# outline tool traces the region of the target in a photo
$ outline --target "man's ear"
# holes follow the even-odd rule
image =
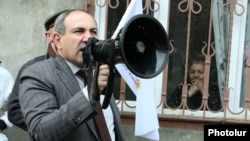
[[[45,33],[45,37],[48,38],[49,36],[49,32],[47,30]]]
[[[61,35],[58,33],[54,33],[53,36],[53,43],[56,45],[57,49],[61,49]]]

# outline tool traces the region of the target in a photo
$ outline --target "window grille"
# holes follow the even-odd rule
[[[241,122],[245,123],[249,121],[250,93],[250,83],[249,46],[250,34],[249,30],[250,24],[249,0],[155,0],[142,0],[143,4],[143,10],[144,14],[148,14],[157,18],[164,26],[169,37],[170,47],[169,61],[161,76],[154,81],[158,84],[155,88],[158,113],[159,118],[164,119],[170,118],[207,121],[224,122]],[[130,1],[128,0],[96,0],[91,4],[94,4],[94,14],[100,28],[100,38],[105,39],[110,38],[112,34],[115,30],[120,20]],[[193,109],[188,104],[188,90],[191,85],[189,81],[189,59],[202,55],[204,59],[204,79],[202,80],[203,86],[201,92],[201,105]],[[116,74],[114,91],[121,114],[128,113],[134,114],[135,104],[135,97],[130,89],[118,73]],[[212,84],[218,86],[219,101],[222,104],[222,108],[213,109],[209,105],[210,88]],[[181,88],[181,103],[175,107],[170,106],[167,101],[175,91],[177,87]]]

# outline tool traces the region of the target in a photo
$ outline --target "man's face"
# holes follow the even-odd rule
[[[69,61],[77,66],[81,68],[84,67],[83,62],[82,53],[81,49],[85,48],[89,37],[97,37],[97,26],[95,20],[89,15],[81,11],[74,11],[67,16],[64,22],[65,26],[65,35],[61,35],[60,38],[60,44],[56,47],[58,47],[58,53],[65,59]]]

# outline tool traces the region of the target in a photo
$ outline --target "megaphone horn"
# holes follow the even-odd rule
[[[121,30],[117,38],[118,39],[112,39],[104,40],[100,41],[96,40],[94,42],[90,43],[92,47],[92,54],[96,61],[102,60],[106,60],[109,54],[110,50],[110,46],[116,43],[115,47],[116,49],[116,56],[121,56],[122,60],[131,72],[137,76],[145,79],[154,77],[161,73],[165,67],[169,57],[169,44],[168,37],[164,28],[159,21],[152,16],[143,14],[139,14],[131,18],[125,25]]]
[[[141,78],[146,78],[144,79],[152,78],[156,76],[163,71],[168,61],[169,57],[169,43],[167,34],[164,28],[159,21],[152,16],[148,15],[140,14],[131,18],[125,25],[121,30],[117,38],[113,39],[104,40],[100,41],[94,38],[90,38],[88,42],[87,48],[84,52],[83,56],[85,63],[88,63],[88,59],[93,56],[94,60],[98,62],[105,62],[112,61],[110,55],[113,54],[116,56],[121,57],[121,59],[132,73]],[[102,107],[105,108],[108,106],[110,99],[111,94],[106,94]],[[112,89],[113,85],[109,88],[108,90]]]
[[[142,14],[135,16],[130,20],[129,20],[122,30],[120,40],[120,53],[122,57],[124,62],[130,71],[136,75],[142,78],[152,78],[156,76],[161,73],[165,66],[168,61],[169,52],[168,47],[169,49],[169,43],[168,38],[166,32],[160,22],[153,17],[149,15]]]

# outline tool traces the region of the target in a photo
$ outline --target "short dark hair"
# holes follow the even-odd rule
[[[45,21],[44,26],[46,31],[48,31],[52,26],[53,28],[56,19],[60,14],[65,12],[69,10],[62,10],[64,11],[60,11],[51,16]]]
[[[81,11],[87,13],[85,14],[89,14],[88,12],[82,9],[70,9],[72,10],[68,10],[59,15],[55,22],[55,31],[59,33],[60,34],[64,35],[65,33],[65,28],[64,21],[67,16],[71,13],[75,11]],[[95,20],[94,17],[93,19]]]

